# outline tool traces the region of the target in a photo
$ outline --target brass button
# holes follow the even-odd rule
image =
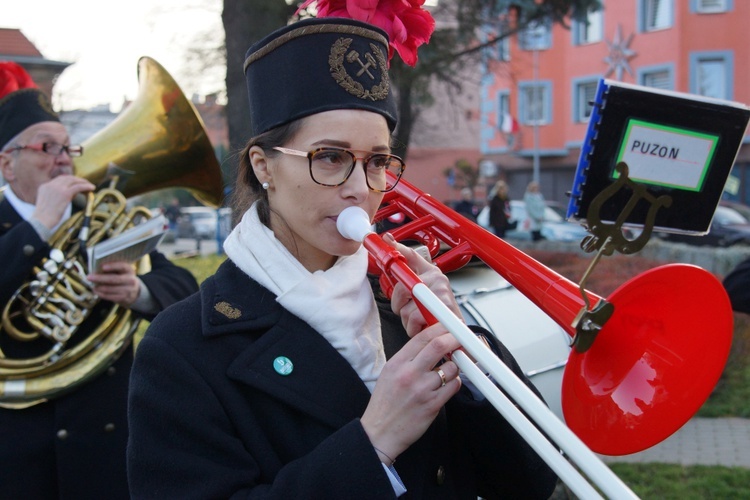
[[[115,429],[115,424],[111,423],[107,423],[104,428],[105,432],[113,432]]]
[[[68,431],[64,429],[59,429],[61,430],[58,430],[56,436],[57,434],[58,439],[64,440],[65,439],[68,437]]]
[[[24,246],[22,250],[24,255],[28,257],[32,256],[34,254],[35,250],[33,246],[28,244]]]
[[[439,466],[437,472],[436,480],[437,484],[437,485],[441,486],[444,484],[445,480],[445,467],[443,466]]]
[[[107,368],[107,374],[108,376],[112,376],[115,375],[116,371],[116,369],[114,366]]]

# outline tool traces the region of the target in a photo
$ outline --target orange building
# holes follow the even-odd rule
[[[537,171],[545,198],[566,202],[588,121],[590,106],[598,80],[603,77],[630,83],[750,103],[750,33],[746,27],[750,15],[750,2],[739,0],[603,0],[603,11],[588,14],[588,23],[572,22],[570,31],[559,25],[538,25],[503,42],[488,58],[481,90],[481,130],[480,149],[484,159],[499,167],[497,174],[509,180],[512,197],[519,197]],[[750,135],[746,137],[733,170],[726,197],[748,203],[750,199]]]

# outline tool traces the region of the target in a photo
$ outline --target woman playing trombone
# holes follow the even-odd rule
[[[341,237],[336,228],[337,215],[348,206],[359,206],[372,218],[389,186],[385,171],[401,176],[405,162],[390,153],[390,137],[397,120],[387,72],[388,39],[385,30],[351,19],[327,18],[302,21],[278,30],[251,47],[245,63],[253,136],[243,152],[236,185],[235,208],[243,216],[224,244],[228,260],[202,285],[201,292],[158,316],[139,345],[130,395],[129,481],[135,498],[239,497],[290,498],[408,498],[548,498],[556,482],[554,474],[482,396],[462,381],[454,361],[440,361],[460,345],[441,325],[428,326],[404,286],[397,285],[388,302],[367,275],[367,253],[361,244]],[[404,254],[410,266],[454,313],[459,311],[446,276],[416,253],[390,239]],[[499,356],[523,379],[521,371],[506,348],[489,338]]]

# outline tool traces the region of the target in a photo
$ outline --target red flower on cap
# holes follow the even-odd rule
[[[410,66],[415,66],[417,59],[417,50],[419,46],[429,41],[431,35],[435,28],[435,22],[430,13],[422,8],[425,0],[307,0],[299,7],[298,12],[314,3],[317,9],[317,17],[338,17],[349,18],[369,23],[382,29],[388,33],[390,42],[389,53],[389,61],[392,57],[394,50],[398,52],[403,61]]]
[[[31,77],[22,66],[14,62],[0,61],[0,98],[18,90],[26,88],[38,88],[34,82]]]

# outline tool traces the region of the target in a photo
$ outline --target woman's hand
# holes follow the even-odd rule
[[[434,294],[456,315],[461,318],[460,312],[448,279],[437,266],[433,265],[412,249],[399,243],[389,234],[385,234],[382,239],[396,248],[406,259],[408,265]],[[411,338],[426,326],[427,322],[418,307],[408,289],[400,283],[396,283],[391,299],[392,310],[401,317],[403,326]]]
[[[423,435],[443,406],[462,387],[455,362],[448,361],[435,368],[445,356],[459,347],[458,341],[440,323],[425,329],[417,334],[397,353],[387,362],[382,371],[361,421],[364,429],[382,460],[387,465]]]

